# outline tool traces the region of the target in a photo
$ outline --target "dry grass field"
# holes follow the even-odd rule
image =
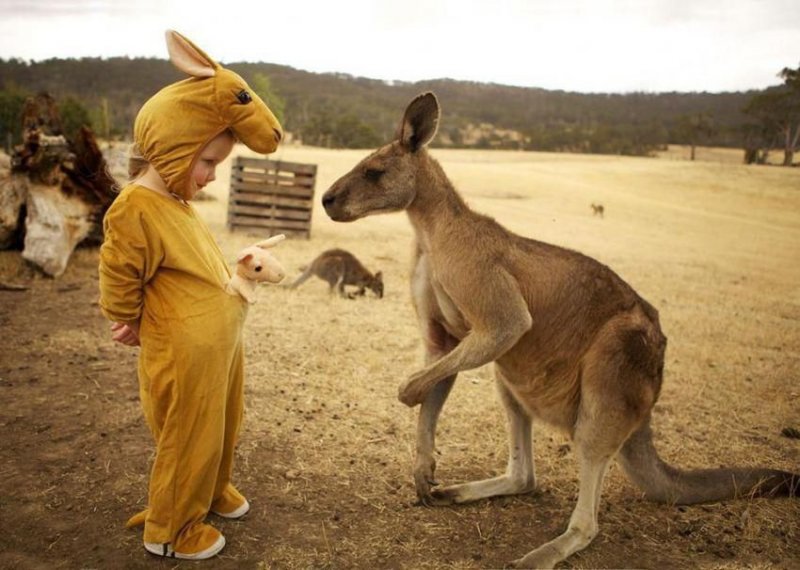
[[[577,496],[576,462],[566,438],[542,425],[534,425],[539,490],[534,494],[445,508],[416,507],[411,474],[416,412],[396,401],[397,385],[422,363],[422,350],[407,288],[412,231],[404,214],[383,215],[347,224],[331,223],[318,203],[320,194],[367,153],[286,146],[275,158],[320,165],[311,240],[284,241],[275,251],[293,277],[323,249],[343,246],[385,277],[385,297],[348,300],[328,295],[327,284],[314,278],[297,290],[263,286],[247,321],[247,404],[235,478],[254,508],[243,522],[214,521],[228,538],[228,547],[208,568],[296,569],[303,568],[498,568],[563,531]],[[800,440],[780,435],[784,428],[800,427],[800,169],[743,166],[731,157],[695,161],[536,153],[433,150],[470,205],[523,235],[581,251],[610,266],[659,309],[669,343],[663,392],[655,410],[656,444],[665,460],[680,466],[759,465],[800,470]],[[134,350],[112,344],[95,302],[97,249],[80,249],[60,280],[41,278],[13,252],[0,252],[0,280],[28,283],[24,292],[0,291],[0,394],[0,475],[2,479],[0,557],[1,568],[150,568],[195,567],[152,558],[141,546],[141,530],[125,530],[125,519],[144,505],[152,445],[138,406]],[[600,533],[592,545],[563,564],[575,568],[800,568],[800,500],[747,500],[688,507],[647,504],[615,465],[607,477],[600,514]],[[489,366],[461,375],[439,421],[437,480],[445,484],[489,476],[504,471],[506,458],[505,417],[496,397]],[[228,163],[209,192],[218,199],[196,203],[229,259],[257,237],[226,231]],[[605,205],[605,218],[591,215],[592,202]]]

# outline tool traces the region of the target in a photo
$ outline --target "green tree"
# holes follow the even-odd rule
[[[260,72],[256,72],[249,83],[254,92],[266,103],[281,124],[284,123],[286,103],[274,87],[269,77],[265,74]]]
[[[774,130],[762,122],[752,121],[742,125],[739,130],[741,138],[744,142],[744,164],[765,164],[767,160],[769,150],[776,144],[778,138]]]
[[[457,148],[463,146],[463,135],[461,129],[457,127],[453,127],[448,130],[448,134],[452,145]]]
[[[64,134],[69,140],[74,140],[80,128],[84,126],[92,128],[92,121],[88,111],[81,102],[72,97],[65,97],[58,105],[59,112],[63,128]]]
[[[354,114],[347,113],[343,114],[333,109],[322,109],[313,115],[305,125],[301,133],[302,139],[305,144],[334,148],[371,148],[377,146],[383,141],[372,126],[362,120]]]
[[[793,157],[798,148],[800,141],[800,64],[797,69],[785,68],[778,74],[784,81],[784,86],[787,91],[789,121],[789,125],[781,131],[784,136],[784,166],[791,166],[793,162]]]
[[[753,97],[747,104],[743,111],[752,118],[766,130],[777,133],[783,140],[784,156],[783,165],[791,166],[800,141],[800,65],[796,71],[785,67],[778,75],[785,80],[783,85],[771,88]]]
[[[373,128],[355,115],[348,114],[339,118],[335,124],[333,143],[335,147],[352,148],[371,148],[379,145],[382,141]]]
[[[690,148],[690,160],[694,162],[696,154],[696,146],[701,143],[706,141],[715,133],[715,129],[713,120],[708,114],[702,113],[688,115],[682,115],[679,119],[675,134],[677,139],[688,141]]]
[[[0,144],[7,147],[11,145],[21,143],[21,112],[28,94],[21,89],[11,86],[0,91],[0,138]],[[5,149],[10,152],[10,148]]]

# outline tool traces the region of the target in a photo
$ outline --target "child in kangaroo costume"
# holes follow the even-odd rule
[[[216,555],[225,545],[223,534],[204,522],[209,511],[226,518],[239,518],[249,510],[249,503],[231,483],[234,452],[243,411],[243,357],[242,328],[248,304],[242,297],[225,292],[232,275],[209,230],[188,202],[214,177],[215,167],[227,157],[237,139],[258,153],[273,153],[282,137],[282,129],[272,112],[238,75],[225,69],[179,33],[167,31],[167,43],[172,63],[191,77],[165,87],[145,103],[136,119],[133,138],[146,168],[118,196],[104,219],[105,240],[101,249],[99,272],[101,310],[112,322],[112,339],[127,345],[141,345],[138,368],[140,395],[145,417],[158,448],[149,480],[148,509],[130,519],[129,527],[144,523],[144,547],[153,554],[186,559],[204,559]]]

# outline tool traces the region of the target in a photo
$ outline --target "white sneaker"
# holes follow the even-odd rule
[[[202,560],[210,558],[218,554],[224,547],[226,543],[224,536],[220,534],[216,542],[211,546],[200,552],[187,554],[188,553],[175,552],[170,543],[154,543],[144,542],[144,546],[147,551],[156,555],[165,557],[189,560]]]
[[[245,499],[243,504],[235,510],[228,513],[223,513],[212,510],[211,512],[221,517],[229,519],[238,519],[242,517],[249,512],[250,508],[249,502]]]

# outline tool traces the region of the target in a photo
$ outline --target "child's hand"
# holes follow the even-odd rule
[[[138,322],[134,322],[126,324],[118,322],[111,323],[112,340],[128,346],[140,346],[139,333],[139,326]]]

